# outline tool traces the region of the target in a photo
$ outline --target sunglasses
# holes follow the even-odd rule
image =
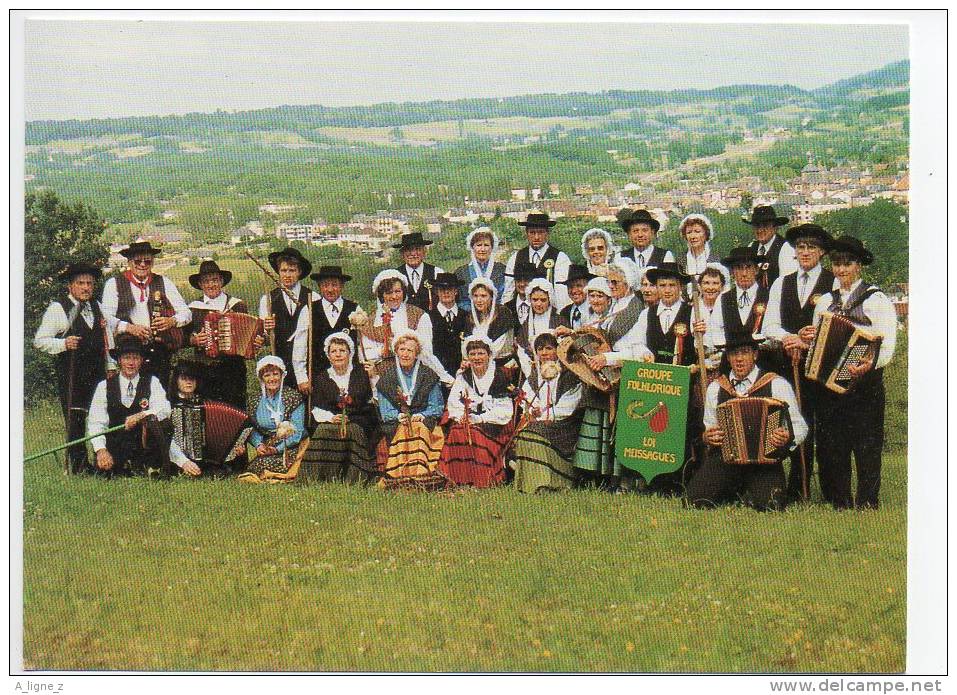
[[[136,258],[132,260],[133,265],[146,266],[150,266],[154,264],[154,259],[150,257],[151,258]]]

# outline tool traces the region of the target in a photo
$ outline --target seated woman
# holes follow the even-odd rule
[[[432,369],[444,384],[451,385],[455,377],[448,373],[432,352],[432,320],[425,311],[408,303],[408,281],[404,274],[394,269],[388,269],[379,273],[373,281],[373,292],[378,302],[374,318],[358,326],[361,335],[360,356],[370,377],[374,382],[379,370],[384,369],[392,356],[392,345],[395,335],[410,332],[418,337],[422,361]]]
[[[567,321],[553,305],[553,297],[554,289],[553,285],[543,278],[537,278],[530,281],[527,286],[526,292],[530,302],[531,310],[524,323],[516,330],[515,343],[516,352],[523,375],[527,376],[531,371],[531,366],[534,360],[532,343],[537,335],[553,331],[559,327],[568,325]]]
[[[613,243],[612,235],[602,228],[591,228],[584,233],[581,240],[582,256],[586,263],[588,271],[595,276],[605,277],[610,264],[622,250]]]
[[[462,353],[470,365],[458,374],[448,399],[447,410],[452,425],[448,433],[440,458],[439,471],[453,482],[460,485],[471,485],[482,488],[500,484],[505,480],[504,449],[512,430],[513,405],[509,390],[509,380],[502,370],[495,367],[491,360],[492,342],[486,337],[469,336],[463,341]]]
[[[557,340],[552,334],[544,333],[536,337],[533,344],[537,356],[531,372],[522,389],[526,412],[520,423],[529,422],[515,438],[514,451],[515,473],[514,484],[520,492],[531,494],[570,488],[578,477],[571,461],[574,454],[583,412],[579,407],[583,385],[572,371],[561,368],[556,356]]]
[[[472,281],[478,278],[484,278],[489,280],[493,283],[497,296],[502,296],[505,282],[505,264],[493,260],[500,242],[491,227],[481,227],[470,232],[466,238],[466,244],[471,257],[470,263],[457,268],[454,273],[464,286],[468,287]],[[471,308],[471,298],[469,294],[459,297],[459,305],[462,310],[468,312]]]
[[[444,443],[444,435],[438,423],[444,408],[439,376],[419,359],[422,351],[419,336],[408,331],[395,337],[392,347],[396,358],[387,362],[376,386],[383,437],[377,449],[377,462],[382,479],[378,482],[381,487],[417,487],[428,489],[443,487],[448,483],[445,477],[435,471]]]
[[[336,480],[351,483],[365,482],[377,472],[374,461],[374,444],[377,440],[378,414],[372,399],[372,390],[369,378],[364,370],[353,367],[354,342],[346,332],[335,332],[326,337],[323,344],[324,351],[330,362],[330,367],[316,372],[313,377],[312,414],[316,425],[297,474],[297,481],[303,482]]]
[[[260,395],[254,400],[252,416],[261,431],[254,431],[248,442],[256,449],[257,456],[248,464],[247,471],[239,476],[238,480],[245,482],[260,482],[271,479],[281,480],[295,478],[294,464],[298,465],[297,449],[304,437],[305,407],[302,396],[296,389],[283,385],[286,369],[281,357],[269,355],[257,361],[256,371],[261,387]]]
[[[471,299],[472,307],[466,322],[466,335],[485,336],[492,342],[493,348],[492,356],[498,367],[504,368],[511,378],[517,371],[518,366],[514,358],[514,333],[517,323],[513,312],[506,306],[497,304],[497,291],[491,281],[485,278],[478,278],[470,284],[468,293]]]

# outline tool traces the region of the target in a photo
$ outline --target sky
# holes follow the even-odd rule
[[[810,89],[908,58],[908,28],[902,24],[841,25],[827,24],[551,23],[260,21],[71,21],[29,18],[25,24],[24,103],[26,120],[120,117],[266,108],[286,104],[363,105],[383,102],[506,96],[552,92],[652,89],[707,88],[732,84],[788,84]]]

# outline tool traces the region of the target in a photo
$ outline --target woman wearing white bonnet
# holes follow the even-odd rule
[[[371,379],[377,376],[376,368],[382,360],[392,357],[391,342],[397,334],[413,331],[419,340],[422,361],[435,371],[444,384],[450,385],[454,380],[454,376],[448,373],[432,353],[432,321],[427,313],[415,306],[407,303],[408,293],[408,281],[402,272],[392,269],[380,271],[374,280],[372,289],[377,301],[375,315],[358,327],[361,341],[359,358],[364,364]]]
[[[515,335],[516,352],[523,375],[527,376],[530,372],[534,356],[532,345],[536,336],[546,332],[552,332],[561,327],[568,327],[568,322],[554,306],[554,288],[545,278],[535,278],[528,283],[526,293],[531,305],[531,309],[527,318],[518,328]]]
[[[485,278],[490,280],[494,286],[498,297],[502,296],[505,284],[505,265],[495,260],[495,255],[499,246],[499,239],[490,227],[484,226],[472,230],[466,237],[466,244],[470,257],[470,262],[456,269],[454,273],[462,282],[464,287],[468,287],[477,278]],[[464,311],[469,311],[471,307],[471,299],[467,292],[459,297],[459,305]]]
[[[347,332],[335,332],[326,337],[322,349],[331,363],[327,369],[315,371],[313,382],[313,419],[317,423],[298,471],[297,480],[304,482],[323,481],[364,482],[377,473],[374,458],[374,449],[378,427],[378,412],[372,400],[372,388],[366,370],[354,365],[355,344]]]
[[[609,265],[621,251],[620,247],[616,246],[610,233],[600,228],[591,228],[583,234],[581,241],[582,256],[589,272],[597,276],[606,276]]]

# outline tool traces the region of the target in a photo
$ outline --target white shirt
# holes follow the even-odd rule
[[[580,305],[572,305],[569,315],[570,328],[577,329],[591,321],[591,310],[586,298]],[[576,309],[578,310],[579,314],[577,320],[575,317]]]
[[[454,382],[454,376],[450,374],[445,369],[433,353],[433,332],[431,319],[428,313],[423,312],[414,331],[421,343],[421,361],[438,375],[443,384],[450,385]],[[407,305],[404,301],[392,315],[391,323],[393,337],[409,330]],[[383,344],[374,340],[363,334],[361,338],[365,359],[374,362],[382,358]],[[372,326],[382,326],[383,311],[380,307],[375,313]],[[296,364],[294,353],[294,365]],[[297,368],[297,380],[299,373]]]
[[[792,245],[788,242],[784,241],[779,252],[778,257],[779,277],[789,274],[796,271],[800,270],[796,257],[796,253]],[[762,255],[760,251],[762,244],[766,249],[775,241],[773,236],[767,243],[763,244],[755,239],[755,254]]]
[[[555,310],[560,310],[570,302],[565,284],[570,268],[570,258],[563,252],[559,250],[550,279],[555,288],[553,295]],[[511,254],[506,264],[505,272],[506,276],[503,294],[499,300],[502,304],[509,302],[515,294],[515,285],[513,275],[518,251]],[[529,253],[529,260],[534,264],[533,258],[536,252],[542,260],[550,247],[547,242],[539,249],[535,250],[528,247]]]
[[[97,386],[94,392],[88,413],[87,426],[87,435],[92,436],[103,432],[109,428],[109,417],[107,409],[107,381],[103,380]],[[164,390],[155,376],[150,376],[150,393],[148,409],[161,421],[170,417],[171,407]],[[121,401],[125,407],[131,407],[135,398],[135,394],[141,375],[137,374],[132,379],[128,379],[120,373],[115,378],[119,380],[119,388]],[[106,447],[105,436],[96,436],[91,441],[94,451],[97,452]],[[129,386],[132,382],[132,397]]]
[[[640,346],[644,339],[639,335],[640,329],[640,318],[648,310],[644,308],[635,324],[612,346],[612,351],[604,353],[608,365],[619,366],[625,360],[639,359]],[[617,300],[613,311],[599,325],[605,331],[617,317],[617,313],[624,310],[633,302],[642,302],[641,298],[634,294],[631,294],[621,300]]]
[[[654,244],[651,244],[641,251],[634,247],[634,261],[638,266],[639,270],[649,266],[650,264],[652,254],[656,248]],[[667,250],[666,249],[663,262],[674,262],[675,260],[671,251]]]
[[[118,308],[118,297],[117,282],[126,282],[130,286],[134,302],[130,315],[131,322],[137,325],[149,327],[151,323],[148,307],[149,292],[142,293],[145,298],[141,302],[141,293],[140,288],[132,284],[123,276],[108,278],[103,287],[101,306],[104,315],[115,319]],[[178,327],[182,327],[191,321],[192,315],[175,284],[168,277],[164,277],[165,294],[174,311],[173,317]],[[117,326],[116,333],[126,332],[127,322],[120,320]]]
[[[549,393],[553,400],[558,391],[559,374],[556,378],[549,380],[539,379],[539,387],[537,393],[532,387],[528,379],[525,380],[522,389],[525,395],[526,401],[541,409],[542,413],[537,420],[541,422],[555,422],[571,416],[578,407],[582,395],[583,389],[581,382],[576,383],[574,387],[569,389],[555,402],[549,400]]]
[[[650,308],[645,308],[641,313],[634,329],[635,336],[630,359],[640,360],[649,357],[654,358],[654,354],[647,346],[647,334]],[[669,307],[665,306],[660,300],[654,307],[663,332],[668,333],[684,303],[680,298]]]
[[[780,340],[787,336],[792,335],[783,328],[781,318],[781,306],[784,276],[782,274],[770,287],[766,313],[763,323],[763,333],[769,337]],[[797,270],[797,289],[801,306],[804,307],[810,297],[823,269],[819,263],[809,271]],[[802,276],[807,271],[808,279],[805,285]],[[802,297],[802,286],[806,288]],[[839,282],[835,280],[835,286]]]
[[[861,328],[865,330],[883,337],[877,361],[874,368],[882,368],[890,362],[896,348],[897,316],[893,305],[888,297],[882,291],[878,291],[863,302],[863,312],[871,322],[871,326]],[[831,302],[831,295],[824,295],[815,307],[814,318],[814,325],[819,326],[821,314],[829,309]],[[842,301],[846,303],[848,297],[861,283],[860,279],[851,286],[849,291],[840,291]]]
[[[801,445],[807,436],[808,428],[799,407],[793,390],[790,384],[782,377],[778,376],[771,381],[771,393],[773,398],[785,402],[788,406],[794,438],[791,448],[792,450]],[[707,387],[703,423],[706,429],[717,426],[717,412],[720,384],[716,380]],[[742,395],[749,389],[753,387],[759,377],[760,370],[755,366],[745,378],[747,382],[740,385],[735,385],[735,391]],[[728,376],[734,385],[735,378],[733,372]]]
[[[721,299],[725,293],[719,297],[709,319],[705,337],[705,345],[710,350],[714,350],[716,345],[724,345],[726,338],[725,334],[724,315],[720,305]],[[760,286],[755,283],[745,289],[735,286],[737,291],[736,302],[738,312],[742,324],[746,323]],[[733,292],[730,288],[727,292]]]
[[[412,292],[418,292],[422,279],[425,264],[424,262],[415,268],[413,268],[407,264],[404,265],[403,270],[410,283],[412,288]],[[441,273],[446,272],[440,267],[434,265],[434,275],[436,276]]]
[[[348,393],[349,383],[353,369],[353,365],[350,359],[346,374],[339,375],[331,365],[326,371],[328,375],[337,386],[341,394]],[[336,413],[315,406],[312,410],[313,417],[317,423],[331,423]]]
[[[34,347],[51,355],[55,355],[66,351],[66,338],[63,337],[69,328],[68,317],[59,302],[52,302],[45,311],[33,341]],[[106,335],[108,350],[114,347],[113,336],[120,322],[113,316],[104,315],[107,324]],[[94,315],[91,308],[87,308],[80,314],[88,327],[93,328]],[[110,357],[105,356],[106,369],[116,369],[115,363]],[[69,297],[74,307],[79,303],[72,295]]]
[[[264,319],[268,317],[271,313],[267,310],[270,299],[269,293],[262,295],[259,304],[259,317]],[[284,291],[280,293],[290,316],[294,314],[296,309],[293,299]],[[293,296],[298,299],[301,287],[301,283],[297,282],[290,290]],[[313,302],[320,301],[321,295],[313,290],[310,294]],[[302,321],[302,316],[309,313],[305,306],[299,320]],[[308,322],[309,318],[308,315],[305,320]],[[297,331],[299,329],[297,324]]]
[[[462,394],[467,393],[470,400],[470,422],[474,424],[486,423],[500,425],[505,425],[511,420],[513,412],[511,399],[507,397],[493,398],[488,392],[494,379],[495,371],[495,363],[491,363],[483,376],[475,380],[475,388],[471,387],[465,379],[464,372],[460,372],[455,378],[447,403],[447,409],[450,417],[460,422],[464,415],[464,405],[461,399]],[[480,406],[484,407],[485,412],[481,414],[476,413]]]

